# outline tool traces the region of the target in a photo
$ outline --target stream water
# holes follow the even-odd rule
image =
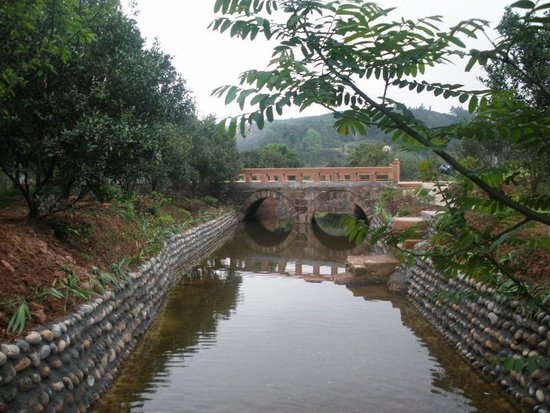
[[[484,382],[455,352],[403,297],[391,295],[381,286],[347,288],[328,281],[333,274],[344,271],[345,256],[364,252],[365,247],[356,248],[344,239],[328,235],[314,225],[294,228],[288,233],[268,230],[261,225],[246,224],[238,227],[233,238],[207,261],[183,278],[171,291],[165,308],[121,371],[111,390],[102,397],[94,412],[208,412],[212,413],[315,412],[476,412],[499,413],[520,411],[509,402],[496,385]]]

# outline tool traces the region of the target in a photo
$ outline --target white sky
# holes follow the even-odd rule
[[[206,28],[214,18],[213,7],[216,0],[137,0],[138,24],[143,36],[147,38],[149,45],[156,37],[160,42],[162,50],[174,57],[173,64],[186,80],[196,99],[199,115],[204,116],[214,113],[218,117],[237,115],[240,111],[237,105],[225,106],[223,101],[209,95],[214,88],[227,84],[237,84],[239,74],[248,69],[264,69],[271,55],[271,47],[258,36],[254,42],[230,38],[227,33],[219,34]],[[490,21],[493,28],[501,19],[505,6],[513,2],[512,0],[381,0],[377,2],[385,7],[399,7],[389,16],[395,20],[399,17],[416,18],[434,15],[443,15],[446,26],[468,18],[481,18]],[[461,83],[472,89],[483,87],[475,78],[483,72],[473,70],[468,74],[464,73],[463,66],[444,65],[429,72],[426,80],[444,83]],[[424,105],[445,113],[451,106],[459,104],[457,100],[437,98],[427,93],[420,95],[396,88],[388,94],[392,98],[403,101],[410,106]],[[301,114],[297,110],[286,110],[283,117],[293,117],[318,114],[327,112],[322,108],[311,108]],[[467,46],[483,49],[488,43],[478,43]],[[375,87],[376,95],[382,94]]]

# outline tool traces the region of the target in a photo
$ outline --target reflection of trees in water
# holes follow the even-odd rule
[[[481,411],[496,413],[527,412],[527,410],[522,410],[517,404],[506,397],[496,383],[488,383],[476,372],[472,368],[442,336],[408,301],[405,296],[392,295],[385,286],[374,285],[372,286],[352,286],[346,287],[352,292],[354,296],[361,297],[368,301],[390,301],[393,307],[400,310],[402,324],[409,329],[418,337],[433,359],[437,361],[441,368],[432,370],[432,385],[440,390],[456,392],[456,389],[461,389],[466,398],[470,400],[470,405]]]
[[[341,223],[342,218],[348,214],[335,213],[327,212],[316,212],[313,217],[312,225],[317,225],[322,231],[328,235],[336,237],[341,237],[345,236],[345,231],[342,226]]]
[[[345,251],[349,250],[354,249],[355,245],[354,243],[349,241],[345,235],[332,235],[323,229],[315,219],[311,225],[313,234],[318,241],[324,246],[329,249],[340,251]]]
[[[241,279],[228,269],[222,275],[207,266],[200,270],[195,270],[191,276],[183,280],[170,292],[165,308],[124,366],[111,391],[101,398],[97,411],[105,412],[128,412],[131,408],[131,403],[137,404],[144,399],[141,395],[158,386],[166,375],[171,360],[178,357],[183,361],[186,356],[195,353],[203,337],[210,340],[216,333],[218,320],[227,319],[236,307]]]

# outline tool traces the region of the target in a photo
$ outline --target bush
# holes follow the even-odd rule
[[[434,180],[435,175],[436,175],[432,167],[431,163],[427,160],[421,160],[418,164],[418,168],[420,179],[423,181],[430,181]]]
[[[203,202],[197,199],[194,199],[184,198],[179,204],[180,207],[192,213],[197,213],[201,210],[203,206]]]
[[[107,202],[115,200],[121,198],[122,194],[122,190],[119,186],[109,183],[102,183],[97,186],[93,191],[95,198],[100,202]]]
[[[136,219],[136,210],[134,204],[136,203],[136,199],[132,196],[125,199],[118,199],[114,206],[117,212],[127,223]]]
[[[147,213],[153,216],[157,216],[160,212],[163,206],[172,205],[172,200],[162,194],[157,192],[154,192],[148,195],[140,195],[136,198],[135,203],[135,208],[138,212],[143,213]]]
[[[162,214],[158,216],[157,221],[160,227],[168,227],[172,226],[175,222],[175,219],[170,215],[166,214]]]
[[[207,195],[202,198],[202,202],[209,206],[214,206],[218,203],[218,199],[212,196]]]
[[[84,221],[78,222],[70,222],[59,220],[54,220],[47,222],[48,226],[53,229],[55,237],[60,240],[65,240],[71,234],[75,236],[80,237],[85,236],[91,233],[92,227],[89,223]]]
[[[184,209],[181,209],[180,216],[181,214],[181,220],[186,221],[191,220],[192,218],[192,214],[188,211]]]
[[[384,215],[395,216],[402,216],[415,215],[429,206],[433,198],[428,191],[421,189],[415,193],[408,191],[404,191],[389,185],[384,187],[375,205],[375,211]]]

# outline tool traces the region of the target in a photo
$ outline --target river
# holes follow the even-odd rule
[[[343,238],[328,235],[315,226],[302,226],[287,232],[269,231],[260,224],[240,224],[232,239],[207,261],[185,276],[171,291],[165,308],[122,369],[112,388],[102,396],[93,412],[205,413],[322,412],[476,412],[499,413],[520,411],[501,392],[497,386],[481,379],[402,296],[390,295],[383,286],[351,287],[336,285],[330,281],[331,276],[344,270],[345,255],[366,252],[366,246],[355,247]]]

